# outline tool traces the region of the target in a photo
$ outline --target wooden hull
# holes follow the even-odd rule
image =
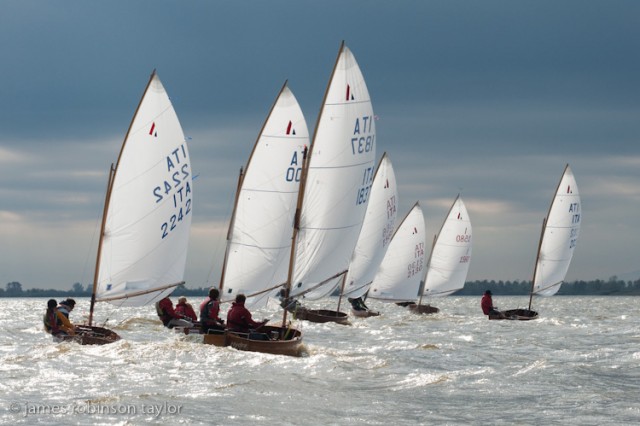
[[[365,310],[359,310],[351,309],[351,312],[353,316],[360,318],[364,318],[376,316],[378,316],[381,314],[377,311]]]
[[[298,309],[294,314],[296,319],[319,323],[334,322],[344,325],[351,325],[348,319],[348,315],[345,313],[336,311],[320,309],[322,310],[306,309]]]
[[[304,354],[302,339],[302,332],[293,328],[286,328],[270,326],[264,326],[256,333],[237,333],[227,331],[215,334],[209,334],[203,335],[203,343],[222,347],[229,346],[239,350],[300,357]],[[259,340],[260,337],[267,340]]]
[[[513,320],[524,321],[533,320],[538,318],[538,312],[526,309],[513,309],[511,310],[502,311],[502,315],[489,315],[489,320]]]
[[[113,331],[102,327],[81,325],[75,325],[76,336],[67,336],[62,339],[76,342],[82,345],[102,345],[112,343],[120,339],[119,335]]]
[[[439,308],[430,306],[431,305],[420,305],[415,304],[407,306],[412,313],[419,314],[430,314],[439,312]]]

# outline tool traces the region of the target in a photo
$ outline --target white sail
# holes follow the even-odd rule
[[[459,195],[452,205],[443,224],[432,249],[427,267],[423,295],[430,297],[443,297],[463,288],[470,263],[472,247],[472,229],[468,213],[462,200]]]
[[[96,301],[109,301],[126,306],[140,306],[160,299],[174,290],[175,285],[183,282],[192,213],[192,174],[189,155],[184,135],[176,114],[161,81],[154,72],[137,109],[122,147],[111,182],[98,264],[99,276],[96,287]]]
[[[418,202],[416,203],[406,216],[395,232],[386,254],[372,283],[368,298],[391,302],[415,301],[419,292],[420,282],[424,274],[425,260],[425,228],[423,212]]]
[[[394,232],[397,215],[397,206],[398,194],[395,175],[391,161],[385,152],[378,166],[371,189],[371,194],[368,204],[367,210],[358,241],[354,251],[347,275],[343,294],[353,298],[362,297],[369,289],[374,277],[391,241]]]
[[[246,306],[255,307],[263,306],[275,291],[264,291],[285,283],[288,271],[292,232],[304,151],[309,142],[308,129],[301,109],[294,95],[285,83],[267,118],[249,159],[241,185],[229,234],[225,272],[223,276],[223,300],[233,299],[239,292],[247,295]]]
[[[572,171],[567,164],[551,204],[542,235],[536,267],[534,274],[533,293],[544,296],[552,296],[559,290],[568,270],[579,235],[581,220],[581,211],[579,191]]]
[[[294,298],[311,289],[316,289],[304,296],[313,300],[323,297],[332,291],[339,280],[333,279],[331,283],[318,288],[318,284],[337,274],[346,272],[362,226],[375,169],[375,126],[373,110],[366,84],[354,56],[348,48],[342,44],[319,116],[309,156],[306,179],[303,186],[302,207],[296,241],[293,275],[291,279],[291,294]]]

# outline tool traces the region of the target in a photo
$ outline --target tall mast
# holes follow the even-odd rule
[[[228,229],[227,237],[227,241],[223,263],[223,266],[219,285],[219,289],[222,299],[222,292],[224,285],[225,275],[227,266],[229,250],[231,244],[232,232],[235,222],[236,213],[238,202],[240,192],[244,178],[243,167],[240,168],[235,198],[234,205],[232,214]]]
[[[540,256],[540,252],[546,226],[546,222],[547,218],[544,218],[543,220],[541,232],[539,242],[535,264],[533,277],[531,287],[530,294],[529,305],[528,309],[531,310],[532,300],[534,292],[534,287],[536,278],[538,271],[538,263]]]
[[[427,263],[423,277],[423,281],[420,293],[420,297],[418,302],[418,306],[420,306],[421,305],[425,290],[426,286],[426,280],[428,273],[434,248],[436,244],[439,234],[434,234],[430,255]],[[439,231],[442,231],[442,227],[441,230]]]
[[[105,231],[107,214],[109,206],[110,198],[115,170],[114,165],[112,162],[110,169],[107,187],[105,194],[105,198],[102,217],[100,234],[99,236],[98,247],[94,272],[94,276],[90,306],[89,321],[89,326],[92,326],[93,315],[96,298],[97,284],[98,284],[100,265],[100,260],[102,251],[103,239]]]

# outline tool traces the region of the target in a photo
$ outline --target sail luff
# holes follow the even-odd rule
[[[541,249],[545,231],[546,226],[547,218],[544,218],[542,224],[538,247],[537,253],[535,261],[534,271],[532,279],[530,294],[528,309],[531,310],[532,303],[532,299],[534,294],[534,288],[538,271],[538,267],[539,263]],[[555,197],[555,192],[554,195]]]
[[[111,164],[106,191],[105,192],[105,199],[103,205],[103,209],[100,232],[99,236],[96,260],[90,305],[90,310],[88,322],[88,326],[92,326],[93,316],[96,300],[96,292],[98,283],[100,267],[100,262],[104,232],[105,232],[106,220],[108,210],[111,191],[113,183],[114,169],[114,164]]]
[[[240,168],[238,179],[235,197],[233,210],[228,229],[227,236],[227,240],[223,262],[220,281],[218,288],[220,293],[222,293],[224,286],[226,271],[228,262],[229,252],[231,244],[233,227],[234,227],[237,208],[244,175],[242,167]]]

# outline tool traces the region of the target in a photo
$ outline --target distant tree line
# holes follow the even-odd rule
[[[620,280],[616,275],[606,280],[564,282],[557,295],[603,295],[621,296],[640,295],[640,279],[633,281]],[[494,295],[528,295],[531,288],[531,281],[510,281],[478,280],[466,282],[464,288],[453,294],[459,296],[477,296],[483,294],[487,290],[491,290]],[[0,288],[0,297],[50,297],[54,298],[71,297],[91,297],[92,283],[84,286],[80,283],[74,283],[69,290],[45,289],[31,289],[23,290],[20,282],[11,282],[6,284],[6,289]],[[184,296],[204,297],[208,294],[209,288],[188,288],[180,284],[171,295],[175,297]]]
[[[610,295],[617,296],[640,295],[640,279],[633,281],[626,281],[618,279],[616,275],[607,280],[577,281],[563,283],[557,295]],[[528,295],[531,289],[531,281],[505,281],[483,280],[466,282],[464,288],[453,295],[481,295],[487,290],[491,290],[494,295]]]
[[[0,288],[0,297],[49,297],[53,298],[74,297],[90,297],[92,292],[92,283],[84,286],[80,283],[74,283],[69,290],[47,289],[40,289],[36,288],[23,290],[21,282],[11,282],[6,284],[6,289]],[[193,289],[187,288],[183,285],[178,285],[171,296],[199,296],[206,297],[210,288],[197,288]]]

